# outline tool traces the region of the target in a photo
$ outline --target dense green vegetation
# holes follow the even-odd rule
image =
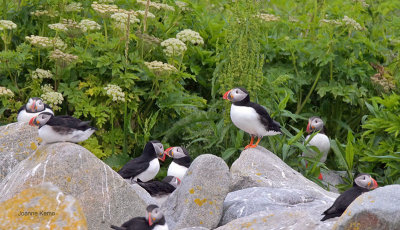
[[[3,0],[1,7],[1,19],[12,21],[17,27],[0,20],[0,85],[6,88],[0,88],[0,124],[7,124],[16,120],[16,112],[30,97],[41,96],[57,110],[56,114],[68,114],[91,122],[100,130],[82,144],[116,170],[131,158],[139,155],[145,143],[151,139],[160,139],[165,146],[182,145],[188,148],[193,158],[206,152],[220,156],[232,164],[251,137],[233,126],[229,119],[229,103],[222,100],[222,94],[231,87],[242,86],[249,90],[253,101],[266,106],[273,118],[281,123],[285,135],[262,139],[261,145],[271,150],[291,166],[316,182],[320,167],[348,171],[347,185],[351,184],[353,173],[368,172],[381,184],[400,183],[400,142],[397,137],[400,130],[400,96],[398,92],[400,35],[400,2],[388,0],[371,1],[365,0],[328,1],[310,0],[286,1],[227,1],[165,1],[161,4],[147,1],[101,0],[96,3],[88,0],[80,1],[81,5],[69,0],[55,0],[11,1]],[[318,159],[306,159],[314,164],[306,169],[304,161],[299,155],[308,149],[303,144],[308,117],[317,115],[325,119],[332,150],[325,164],[318,163]],[[180,32],[188,28],[199,33],[187,32]]]

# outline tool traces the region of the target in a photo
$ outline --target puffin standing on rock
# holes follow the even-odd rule
[[[138,157],[131,160],[122,167],[118,172],[124,179],[130,179],[134,181],[138,181],[145,182],[152,180],[157,174],[160,168],[159,159],[163,161],[165,159],[164,150],[163,146],[161,142],[157,140],[153,140],[148,142],[145,146],[141,156]]]
[[[152,181],[144,182],[138,181],[137,184],[141,186],[143,188],[152,196],[161,196],[168,195],[171,193],[180,185],[181,181],[179,178],[172,176],[167,176],[161,181]]]
[[[320,152],[322,153],[322,158],[321,156],[320,162],[324,163],[326,161],[328,153],[330,149],[330,141],[328,137],[325,133],[324,123],[321,118],[317,116],[312,116],[314,117],[309,118],[309,120],[306,131],[310,134],[305,138],[305,142],[307,142],[308,140],[314,132],[318,132],[319,133],[315,134],[308,144],[308,146],[313,146],[317,147]],[[302,156],[312,158],[317,157],[318,153],[314,151],[310,150],[310,152],[306,153],[307,152],[303,152]],[[318,178],[321,180],[323,179],[321,172]]]
[[[175,147],[172,147],[168,148],[165,152],[166,155],[173,158],[173,162],[169,165],[167,175],[176,177],[182,180],[186,172],[190,166],[191,164],[191,158],[186,148],[179,146]]]
[[[356,198],[362,194],[378,187],[377,183],[369,174],[361,173],[355,178],[353,187],[343,193],[336,199],[331,207],[325,211],[324,211],[322,215],[326,215],[320,220],[323,221],[332,218],[336,217],[340,217],[347,208]]]
[[[147,213],[146,217],[137,217],[133,218],[126,222],[120,227],[112,225],[110,226],[112,229],[119,230],[168,230],[168,226],[165,220],[165,218],[162,212],[158,206],[156,205],[149,205],[146,209]]]
[[[34,97],[29,99],[27,103],[21,107],[18,111],[17,121],[20,122],[29,122],[32,118],[37,116],[42,112],[46,112],[50,113],[54,115],[54,114],[50,106],[44,103],[42,99],[37,97]]]
[[[39,126],[38,132],[39,136],[43,141],[43,143],[67,142],[71,142],[75,143],[84,141],[90,137],[94,132],[97,129],[88,125],[91,121],[82,121],[79,119],[69,116],[55,116],[51,113],[47,112],[41,112],[38,116],[34,117],[29,121],[29,125],[34,126]]]
[[[235,126],[251,135],[251,139],[250,144],[245,147],[245,149],[249,148],[253,148],[257,147],[263,136],[271,136],[281,134],[280,124],[272,119],[268,113],[265,107],[255,103],[250,102],[250,97],[248,92],[243,88],[235,88],[228,91],[224,94],[223,98],[232,102],[230,113],[231,119]],[[254,137],[257,136],[258,138],[257,142],[253,145]]]

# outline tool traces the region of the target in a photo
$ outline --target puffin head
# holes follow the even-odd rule
[[[37,116],[34,117],[30,119],[29,124],[29,125],[34,126],[42,126],[46,124],[50,118],[54,116],[54,115],[48,112],[45,112],[41,113]]]
[[[189,155],[189,154],[186,148],[179,146],[175,147],[171,147],[166,150],[165,151],[164,153],[170,157],[177,159],[185,157]]]
[[[324,123],[321,118],[317,116],[314,116],[310,118],[309,119],[307,127],[307,133],[310,133],[314,131],[319,131],[323,130],[324,126]]]
[[[354,180],[356,186],[364,188],[371,190],[376,188],[378,187],[378,183],[371,177],[371,175],[364,173],[360,173],[362,174],[357,175],[355,179]]]
[[[164,216],[162,212],[158,206],[153,204],[151,205],[150,205],[146,208],[147,214],[146,218],[148,221],[149,226],[153,226],[152,225],[157,223],[164,218]]]
[[[176,188],[181,184],[181,180],[179,178],[172,176],[166,176],[162,181],[166,182],[170,184]]]
[[[26,111],[31,112],[29,113],[34,113],[43,111],[45,109],[44,104],[42,99],[37,97],[32,97],[34,98],[29,98],[29,99],[26,105],[25,104]]]
[[[162,143],[160,141],[156,140],[152,140],[147,143],[144,149],[144,152],[154,152],[158,158],[158,159],[165,160],[164,152],[164,148]]]
[[[246,100],[250,100],[249,95],[249,93],[243,88],[235,88],[228,91],[223,95],[223,99],[230,100],[228,101],[235,102],[240,102]]]

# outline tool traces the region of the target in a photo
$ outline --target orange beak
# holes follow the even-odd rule
[[[153,224],[151,217],[151,213],[148,213],[148,218],[149,226],[152,226]]]
[[[168,155],[169,157],[173,157],[172,152],[173,151],[171,151],[173,147],[170,147],[164,151],[164,154]]]
[[[228,100],[230,99],[228,98],[230,95],[231,90],[227,91],[223,96],[223,99]]]
[[[310,133],[311,132],[310,127],[310,123],[308,123],[306,131],[308,132],[306,133]]]
[[[371,188],[374,189],[378,187],[378,183],[375,181],[377,180],[375,180],[372,178],[371,178],[373,182],[374,186]]]
[[[181,184],[181,180],[178,178],[177,177],[178,183],[179,184]]]
[[[36,119],[36,115],[35,117],[32,117],[29,122],[30,127],[31,126],[35,126],[34,121]]]
[[[160,160],[164,162],[166,157],[165,151],[162,156],[163,157],[158,157],[159,159]]]
[[[31,106],[31,109],[32,111],[36,111],[36,102],[34,99],[33,102]]]

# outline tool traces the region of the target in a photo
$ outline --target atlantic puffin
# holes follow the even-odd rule
[[[29,125],[34,126],[39,126],[38,132],[39,136],[43,141],[42,144],[46,143],[65,142],[71,142],[76,143],[84,141],[88,139],[94,132],[97,129],[89,125],[90,121],[82,121],[79,119],[69,116],[55,116],[51,113],[47,112],[42,112],[37,116],[30,119]]]
[[[146,209],[147,213],[146,217],[135,217],[124,223],[120,227],[113,225],[109,226],[113,229],[118,230],[168,230],[168,226],[166,222],[165,218],[162,212],[158,206],[153,204],[149,205]]]
[[[314,146],[318,148],[318,149],[322,154],[322,156],[320,160],[322,163],[326,161],[328,153],[330,149],[330,141],[328,137],[325,133],[324,123],[321,118],[317,116],[314,116],[309,118],[309,119],[306,131],[310,134],[306,136],[305,141],[306,143],[310,137],[311,137],[313,133],[318,132],[318,133],[314,135],[312,139],[308,142],[308,146]],[[310,149],[308,153],[304,152],[303,152],[302,156],[312,158],[317,157],[318,153]],[[322,174],[320,174],[318,178],[321,180],[323,179]]]
[[[165,152],[166,155],[173,158],[173,160],[169,166],[168,168],[167,175],[176,177],[182,180],[191,163],[191,158],[186,148],[179,146],[175,147],[172,147],[168,148]]]
[[[265,107],[255,103],[250,102],[250,96],[248,92],[243,88],[235,88],[226,92],[223,96],[223,98],[232,102],[230,113],[231,119],[235,126],[242,130],[251,135],[251,139],[250,144],[245,147],[245,149],[249,148],[253,148],[257,147],[263,136],[271,136],[281,134],[280,124],[272,119],[268,113]],[[257,136],[258,138],[257,142],[253,145],[254,137]]]
[[[161,196],[168,195],[171,193],[180,185],[181,181],[179,178],[172,176],[167,176],[161,181],[154,181],[142,182],[138,180],[137,183],[139,185],[143,188],[152,196]]]
[[[141,180],[139,181],[146,182],[152,180],[157,174],[160,168],[159,159],[163,160],[164,155],[164,151],[163,144],[157,140],[147,142],[141,155],[138,157],[131,160],[122,167],[118,172],[124,179],[131,179],[132,181],[136,181]]]
[[[362,174],[357,175],[354,181],[353,187],[343,193],[336,199],[331,207],[324,211],[322,215],[326,215],[320,220],[323,221],[332,218],[336,217],[340,217],[347,208],[356,198],[362,194],[378,187],[377,183],[370,175],[365,173],[360,173]]]
[[[54,115],[54,114],[50,106],[44,103],[42,99],[37,97],[32,97],[34,98],[30,98],[26,104],[22,106],[21,107],[18,111],[17,120],[19,122],[28,122],[33,118],[31,117],[35,117],[38,115],[42,112],[46,112],[50,113]]]

